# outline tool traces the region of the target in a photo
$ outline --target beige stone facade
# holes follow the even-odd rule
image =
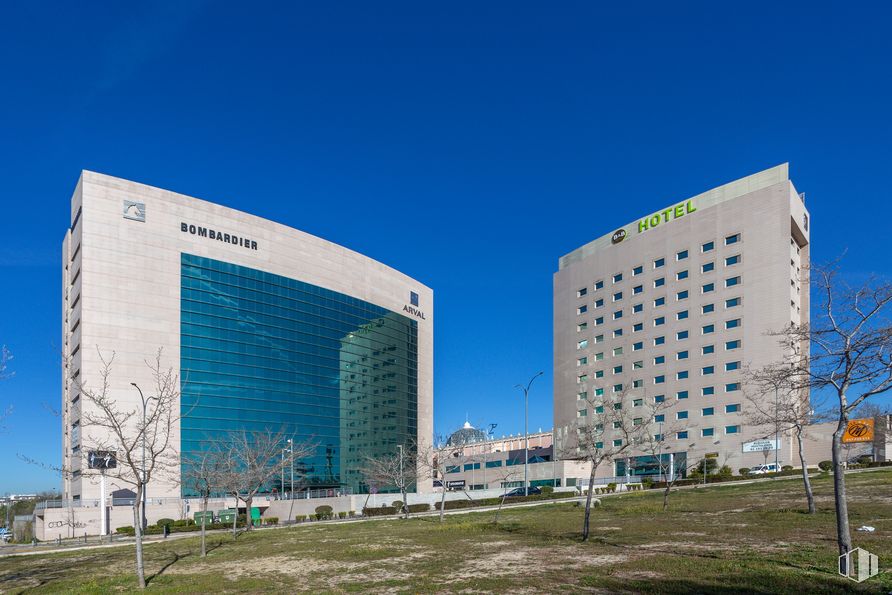
[[[656,211],[616,229],[561,258],[554,280],[554,414],[559,453],[571,448],[577,425],[587,423],[585,396],[622,387],[628,394],[628,408],[662,399],[668,404],[666,423],[680,420],[685,432],[669,440],[669,452],[685,454],[690,465],[711,452],[734,470],[764,462],[761,452],[744,452],[744,444],[765,437],[765,430],[747,426],[742,368],[778,362],[782,357],[781,346],[765,332],[809,320],[808,288],[803,276],[809,262],[809,213],[789,178],[785,163],[690,198],[661,205],[661,200],[652,201]],[[781,464],[796,464],[790,436],[783,436],[778,455]],[[614,475],[616,468],[605,465],[598,475]],[[633,449],[623,456],[638,455]]]
[[[210,202],[102,174],[83,171],[71,200],[71,224],[63,242],[63,342],[66,357],[62,398],[63,466],[71,471],[63,485],[63,500],[95,501],[99,496],[98,477],[85,469],[86,454],[92,444],[108,442],[98,427],[82,428],[86,405],[69,379],[76,376],[88,386],[98,386],[99,352],[115,355],[110,391],[123,408],[141,409],[135,382],[148,394],[154,381],[144,361],[163,348],[163,365],[180,371],[181,337],[181,254],[190,254],[269,273],[349,296],[417,322],[417,440],[423,448],[432,434],[433,373],[433,291],[421,283],[381,263],[343,247],[286,226]],[[180,497],[179,477],[154,481],[148,486],[148,498]],[[180,431],[176,427],[170,449],[176,454],[180,449]],[[419,482],[419,491],[430,491],[430,479]],[[195,230],[217,230],[214,239]],[[132,486],[111,484],[108,492]]]

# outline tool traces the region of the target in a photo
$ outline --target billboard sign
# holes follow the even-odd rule
[[[447,489],[464,488],[466,484],[466,480],[451,480],[446,482]]]
[[[761,439],[743,444],[743,452],[756,452],[773,451],[779,449],[778,441],[776,440]]]
[[[874,418],[850,420],[842,437],[842,442],[846,444],[857,443],[872,442],[874,435]]]
[[[116,453],[112,451],[106,451],[99,450],[95,451],[89,451],[88,456],[88,465],[89,469],[111,469],[116,468],[117,464],[116,457]]]

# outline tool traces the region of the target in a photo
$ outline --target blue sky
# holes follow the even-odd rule
[[[15,406],[0,439],[0,492],[46,489],[59,484],[52,474],[16,460],[16,452],[55,462],[60,456],[60,422],[47,411],[60,400],[60,245],[68,220],[68,201],[81,168],[95,170],[215,201],[313,233],[382,261],[433,287],[436,300],[435,429],[442,434],[465,422],[498,424],[497,434],[523,431],[522,401],[514,386],[543,369],[531,392],[531,428],[551,428],[551,279],[558,257],[632,219],[712,187],[787,160],[812,213],[813,260],[829,260],[848,248],[846,263],[852,274],[889,273],[890,234],[883,224],[888,208],[892,98],[890,15],[882,4],[764,3],[637,3],[625,8],[598,3],[281,3],[7,3],[0,11],[0,198],[0,342],[14,351],[14,378],[0,382],[0,403]]]

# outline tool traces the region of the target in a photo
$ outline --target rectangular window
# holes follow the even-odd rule
[[[613,332],[613,338],[617,338],[622,336],[623,334],[623,329],[619,328],[621,329],[615,329]]]
[[[617,292],[613,294],[612,299],[615,302],[623,299],[623,293],[621,292]]]
[[[633,351],[637,351],[643,349],[643,343],[641,342],[637,342],[633,344]]]
[[[464,464],[464,471],[476,470],[480,469],[480,463],[478,462],[476,463],[470,463]]]
[[[702,409],[702,416],[713,416],[714,414],[714,407],[707,407]]]
[[[736,434],[740,432],[740,426],[738,425],[730,425],[725,427],[725,433],[728,434]]]
[[[738,264],[740,261],[740,254],[736,255],[725,258],[725,266],[732,266]]]
[[[731,329],[739,327],[741,322],[741,319],[737,318],[739,319],[734,319],[726,321],[725,326],[726,329]]]
[[[715,390],[714,387],[710,386],[708,387],[703,387],[701,390],[701,394],[704,396],[710,396],[715,394]]]
[[[688,270],[684,270],[676,273],[676,280],[683,280],[688,278]]]
[[[702,285],[702,286],[701,290],[703,294],[709,293],[714,291],[715,288],[714,283],[709,283]]]
[[[663,403],[665,400],[665,395],[656,395],[654,398],[654,402],[658,404],[661,403]]]
[[[701,352],[704,355],[713,354],[715,350],[715,346],[713,345],[706,345],[702,347]]]
[[[725,406],[725,412],[728,413],[736,413],[740,411],[740,405],[738,404],[730,404]]]
[[[619,310],[612,313],[613,320],[616,320],[622,318],[623,315],[622,310]]]
[[[679,341],[688,339],[690,333],[686,330],[683,331],[680,331],[676,333],[676,340]]]
[[[637,295],[643,292],[643,285],[640,285],[633,287],[633,295]]]
[[[728,350],[732,350],[740,348],[741,344],[741,340],[732,340],[734,341],[729,341],[725,343],[725,349]]]
[[[731,298],[726,300],[725,302],[725,306],[726,308],[730,308],[739,306],[741,302],[739,297],[734,297],[736,298]]]
[[[602,352],[600,352],[595,354],[595,361],[600,361],[604,359],[604,353]]]
[[[740,383],[727,383],[725,386],[725,392],[735,392],[740,390]]]
[[[636,276],[643,273],[643,265],[638,265],[632,269],[632,272],[633,276]]]
[[[660,375],[655,377],[654,378],[654,384],[661,384],[665,383],[665,377],[664,375]]]
[[[676,398],[679,400],[687,399],[689,395],[687,390],[682,390],[684,391],[678,391],[676,394]]]
[[[655,337],[653,341],[655,347],[656,346],[663,345],[665,342],[665,336],[661,336],[659,337]]]
[[[587,357],[577,358],[577,366],[586,365],[588,362]]]
[[[730,245],[735,244],[739,242],[741,237],[739,233],[728,236],[725,237],[725,245]]]
[[[577,341],[577,349],[584,349],[588,347],[588,340]]]
[[[602,388],[596,388],[594,392],[595,396],[603,396],[604,394],[604,389]]]
[[[595,300],[594,305],[595,308],[599,308],[603,307],[604,303],[604,299],[602,298],[598,298],[600,299]]]
[[[681,250],[683,251],[679,251],[676,255],[676,260],[678,261],[683,260],[688,258],[688,250]]]
[[[622,273],[619,273],[614,275],[612,279],[614,284],[622,281],[623,277]]]
[[[714,366],[706,366],[702,368],[701,373],[703,375],[713,375],[715,371],[715,370]]]
[[[604,280],[600,280],[595,282],[594,288],[596,291],[602,289],[604,284]]]
[[[654,365],[660,365],[665,363],[665,356],[661,355],[654,358]]]
[[[577,416],[580,417],[587,417],[587,410],[585,409],[581,409],[577,411]]]
[[[623,365],[613,366],[613,375],[620,374],[623,372]]]
[[[715,329],[715,325],[713,324],[710,324],[702,326],[702,334],[705,335],[709,334],[714,333]]]
[[[587,330],[587,323],[582,323],[577,325],[577,332],[581,332]]]
[[[682,320],[687,319],[689,314],[688,310],[683,310],[685,311],[681,311],[676,314],[676,320]]]
[[[604,335],[602,334],[595,336],[594,341],[596,344],[599,343],[603,342],[604,338]]]
[[[613,440],[613,446],[616,447],[622,446],[622,439],[617,439]]]
[[[682,351],[677,352],[676,357],[677,360],[683,360],[688,359],[690,353],[686,350]]]
[[[633,305],[632,309],[633,313],[639,313],[643,311],[643,304],[640,303],[638,304]]]
[[[582,288],[577,290],[577,297],[582,297],[586,295],[587,295],[587,288]]]
[[[708,314],[714,312],[714,304],[707,304],[702,306],[701,311],[702,314]]]
[[[715,246],[714,241],[710,241],[703,244],[702,244],[701,248],[701,252],[705,253],[713,250]]]
[[[663,423],[665,420],[665,415],[663,414],[658,414],[654,416],[654,419],[655,423]]]
[[[643,360],[641,360],[633,362],[633,369],[643,369],[644,365]]]
[[[583,391],[578,393],[577,394],[577,399],[582,400],[587,399],[588,394],[587,391]]]
[[[677,420],[681,420],[688,419],[688,412],[686,411],[680,411],[676,413],[676,418]]]
[[[588,375],[584,374],[577,376],[577,383],[583,383],[587,381],[588,379]]]
[[[725,364],[725,371],[731,371],[740,369],[741,363],[740,361],[736,361],[732,362],[729,362]]]
[[[682,380],[686,379],[690,376],[689,375],[688,371],[680,371],[676,373],[676,379],[678,380]]]
[[[582,305],[578,307],[577,306],[576,312],[578,316],[587,312],[587,305]]]
[[[684,291],[677,292],[676,297],[677,301],[686,300],[689,296],[689,291],[687,290],[682,290]]]
[[[676,437],[679,440],[684,440],[688,439],[688,431],[681,431],[677,432]]]
[[[461,472],[460,466],[455,465],[457,466],[447,466],[446,469],[446,473],[448,474],[452,474]]]
[[[665,297],[660,297],[654,300],[654,308],[659,307],[664,305],[665,303]]]
[[[619,346],[621,347],[614,347],[612,353],[614,357],[615,357],[619,356],[623,354],[623,347]]]
[[[637,323],[633,325],[633,332],[638,332],[643,331],[643,323]]]
[[[655,269],[663,267],[665,264],[665,260],[664,258],[660,258],[653,261],[653,268]]]
[[[665,324],[665,317],[658,317],[654,319],[654,326],[660,326],[664,324]]]
[[[604,318],[602,317],[596,317],[594,321],[595,327],[604,323]]]
[[[633,388],[642,388],[645,382],[641,379],[635,379],[637,380],[633,380]]]
[[[702,428],[701,433],[702,437],[710,437],[714,436],[714,428]]]
[[[604,377],[604,371],[602,370],[597,370],[595,373],[595,378],[599,378],[599,379]]]
[[[741,276],[734,276],[736,277],[727,278],[725,281],[725,287],[727,288],[739,285],[741,280]]]
[[[653,283],[654,288],[658,288],[664,286],[665,284],[665,278],[661,277],[662,278],[655,279]]]
[[[502,467],[503,462],[501,460],[498,460],[494,461],[487,461],[485,465],[488,468],[495,468]]]
[[[709,263],[704,263],[701,267],[701,273],[706,273],[710,272],[714,270],[714,262],[707,262]]]

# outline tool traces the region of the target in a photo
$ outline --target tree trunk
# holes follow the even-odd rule
[[[403,500],[403,506],[404,518],[407,519],[409,518],[409,512],[407,498],[407,493],[404,485],[401,489]]]
[[[440,512],[439,517],[439,522],[443,523],[444,519],[445,497],[446,491],[445,478],[442,483],[443,483],[441,490]]]
[[[671,488],[674,482],[669,482],[667,477],[667,480],[665,490],[663,496],[663,511],[665,512],[668,508]]]
[[[497,509],[495,517],[494,524],[498,523],[499,516],[508,492],[508,487],[504,487],[503,495],[500,501],[499,507]]]
[[[843,413],[839,419],[837,430],[833,433],[832,448],[832,459],[834,474],[834,490],[838,548],[840,556],[847,554],[852,548],[852,544],[849,524],[844,469],[844,462],[842,458],[842,447],[841,438],[847,426],[847,416]],[[840,572],[847,573],[848,569],[841,561]]]
[[[136,499],[134,503],[134,520],[136,551],[136,570],[139,589],[145,589],[146,585],[145,578],[143,554],[142,531],[142,492],[143,486],[137,486],[137,490]]]
[[[816,514],[816,509],[815,502],[813,493],[807,468],[807,463],[804,455],[802,437],[803,429],[801,426],[797,426],[796,431],[796,435],[799,452],[799,457],[802,470],[803,480],[808,506],[808,514]]]
[[[591,502],[593,493],[594,483],[596,472],[596,466],[593,464],[590,475],[588,491],[585,507],[582,540],[586,541],[589,535]]]
[[[205,528],[207,508],[208,508],[208,498],[206,495],[202,500],[202,510],[201,533],[201,558],[206,557],[207,553],[206,546],[206,528]]]
[[[246,506],[246,531],[250,531],[253,530],[253,520],[251,516],[251,512],[253,499],[253,495],[249,495],[245,500]]]
[[[238,506],[239,498],[237,493],[235,493],[235,502],[234,511],[232,532],[234,538],[237,538],[237,526]]]

